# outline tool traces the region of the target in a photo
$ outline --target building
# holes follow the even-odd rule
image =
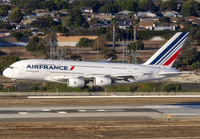
[[[26,46],[27,45],[29,40],[30,40],[29,37],[22,37],[21,36],[20,41],[18,41],[13,37],[9,37],[11,36],[7,37],[0,38],[0,47],[5,47],[20,46]]]
[[[148,29],[149,30],[153,30],[153,28],[155,25],[153,21],[140,21],[139,26],[141,28]]]
[[[93,40],[98,38],[98,36],[59,36],[58,34],[57,39],[57,43],[58,47],[62,47],[67,46],[75,47],[77,43],[78,43],[80,39],[84,37],[85,38],[87,38]]]

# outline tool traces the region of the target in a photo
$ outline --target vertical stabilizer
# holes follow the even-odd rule
[[[177,32],[173,37],[158,50],[151,58],[144,63],[144,65],[148,65],[157,66],[165,68],[171,68],[182,47],[189,34],[188,32]]]

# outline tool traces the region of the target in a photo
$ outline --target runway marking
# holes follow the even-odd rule
[[[96,110],[100,112],[106,111],[108,110]]]
[[[48,109],[42,109],[42,111],[43,111],[47,112],[52,110]]]
[[[29,113],[25,112],[17,112],[20,114],[24,114],[24,115]]]
[[[77,110],[80,112],[86,112],[88,110]]]
[[[56,113],[62,114],[66,114],[68,112],[63,111],[59,111]]]

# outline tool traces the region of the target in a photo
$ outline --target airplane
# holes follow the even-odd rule
[[[168,41],[149,59],[145,63],[141,64],[114,63],[104,61],[104,62],[75,61],[65,60],[36,59],[31,59],[18,61],[14,63],[4,70],[3,73],[4,76],[15,80],[19,79],[26,80],[48,81],[52,82],[65,83],[70,87],[76,88],[77,87],[83,88],[88,86],[99,87],[114,85],[119,84],[130,84],[134,83],[150,81],[155,80],[160,80],[164,78],[175,76],[179,75],[183,73],[172,68],[172,66],[182,47],[189,34],[188,32],[178,32]]]

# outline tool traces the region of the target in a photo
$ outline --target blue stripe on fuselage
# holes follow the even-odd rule
[[[173,50],[177,48],[177,46],[178,46],[186,39],[188,35],[186,35],[176,46],[165,55],[165,57],[160,60],[156,65],[159,65],[163,60],[164,59],[169,56],[169,55]]]
[[[155,64],[161,57],[162,59],[163,54],[164,56],[166,52],[167,53],[179,40],[188,32],[184,32],[180,34],[168,47],[158,56],[149,64],[151,65]]]

